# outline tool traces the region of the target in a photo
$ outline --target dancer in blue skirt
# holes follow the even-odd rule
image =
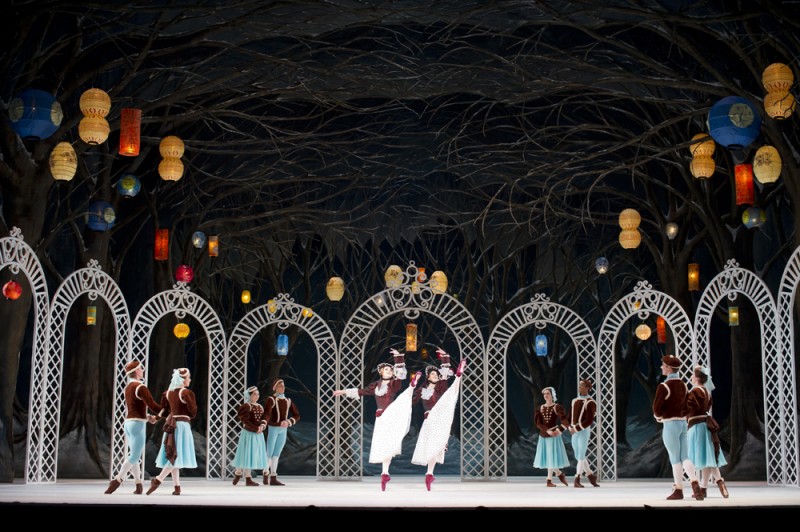
[[[569,419],[563,407],[555,402],[557,398],[555,389],[551,387],[545,387],[542,392],[545,402],[535,413],[534,421],[540,436],[533,465],[536,468],[548,469],[546,487],[557,487],[552,481],[554,473],[564,485],[568,486],[566,475],[559,469],[569,465],[566,449],[561,436],[562,432],[567,430]]]
[[[260,469],[266,472],[268,468],[267,453],[264,432],[267,426],[267,421],[264,417],[264,409],[258,402],[260,395],[257,386],[250,386],[245,392],[245,402],[238,408],[238,417],[243,426],[239,439],[235,456],[231,464],[235,468],[233,482],[236,486],[244,474],[246,486],[259,486],[257,482],[253,481],[251,471],[255,469]]]

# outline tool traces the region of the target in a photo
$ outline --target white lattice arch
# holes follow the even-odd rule
[[[798,247],[791,256],[784,270],[780,285],[777,309],[780,323],[779,332],[781,347],[778,352],[778,360],[776,364],[780,377],[780,399],[784,408],[785,421],[786,425],[783,429],[784,447],[789,456],[783,476],[783,482],[789,485],[798,486],[800,482],[798,475],[800,468],[800,450],[798,446],[797,407],[797,395],[795,373],[795,332],[793,315],[798,284],[800,284],[800,247]]]
[[[223,465],[224,449],[223,440],[225,432],[225,395],[226,391],[225,370],[226,337],[219,317],[210,305],[202,298],[191,292],[185,283],[179,281],[172,289],[156,294],[145,303],[136,316],[131,331],[130,360],[140,360],[148,369],[150,338],[154,326],[163,316],[174,313],[180,320],[187,315],[192,315],[204,329],[209,341],[210,354],[209,359],[208,406],[206,478],[221,478],[224,474]],[[120,399],[115,397],[115,404]]]
[[[598,406],[597,417],[598,433],[600,440],[598,447],[598,464],[601,468],[602,479],[617,480],[616,425],[616,408],[614,366],[614,355],[617,336],[623,325],[633,315],[645,320],[652,313],[661,316],[672,331],[675,342],[675,354],[684,362],[681,369],[683,378],[688,381],[691,369],[695,363],[694,336],[691,322],[687,314],[677,301],[665,293],[654,290],[648,282],[640,281],[632,292],[618,301],[609,312],[603,322],[598,340],[596,377],[598,384],[596,388]],[[605,450],[612,450],[607,457]]]
[[[514,337],[525,328],[533,325],[540,330],[548,324],[559,326],[570,336],[576,348],[578,369],[576,381],[583,377],[589,377],[596,383],[596,345],[592,331],[579,315],[564,305],[550,302],[548,297],[543,294],[536,294],[529,303],[516,308],[504,315],[494,328],[490,336],[487,346],[486,390],[487,404],[486,424],[488,433],[487,437],[486,466],[488,479],[505,479],[507,475],[507,393],[489,394],[488,390],[507,390],[506,365],[506,358],[509,346]],[[587,459],[594,462],[598,430],[596,425],[590,437]],[[569,409],[568,403],[564,406]]]
[[[363,387],[364,366],[364,354],[370,334],[381,321],[394,314],[403,313],[411,320],[421,313],[430,314],[442,320],[453,334],[458,344],[460,358],[467,358],[470,362],[462,380],[461,399],[461,479],[484,479],[485,475],[484,380],[484,347],[482,335],[474,318],[460,302],[450,295],[432,290],[427,280],[419,283],[413,281],[420,273],[412,260],[399,281],[399,285],[375,294],[359,306],[348,321],[341,338],[337,365],[338,389]],[[363,417],[363,402],[337,398],[335,402],[339,430],[336,435],[337,462],[336,470],[338,479],[362,479]]]
[[[235,455],[241,425],[238,420],[237,411],[243,400],[243,392],[247,387],[247,351],[252,340],[259,331],[273,323],[280,329],[284,330],[292,325],[298,326],[311,336],[317,350],[318,417],[317,422],[317,479],[335,478],[335,438],[336,422],[334,404],[330,400],[336,384],[336,341],[327,323],[315,313],[296,303],[286,294],[280,294],[273,300],[247,313],[235,327],[228,344],[226,379],[228,390],[225,401],[227,406],[226,421],[226,434],[224,444],[226,454],[223,469],[226,475],[232,471],[229,465]]]
[[[8,266],[14,275],[22,272],[26,277],[32,289],[33,295],[34,317],[30,391],[25,466],[25,483],[54,483],[56,479],[56,457],[58,441],[58,434],[49,430],[46,406],[54,399],[55,392],[47,385],[59,368],[52,368],[47,356],[47,334],[49,303],[49,296],[46,282],[42,267],[34,251],[24,240],[20,228],[13,227],[8,237],[0,238],[0,270]]]
[[[128,344],[130,331],[130,318],[125,299],[118,285],[109,275],[102,271],[98,262],[93,258],[85,268],[75,271],[65,279],[54,295],[50,313],[48,355],[52,369],[57,369],[59,377],[50,380],[50,384],[54,389],[56,402],[48,405],[48,411],[56,414],[56,423],[51,424],[50,429],[56,438],[59,431],[61,390],[67,317],[70,308],[81,295],[88,293],[90,299],[94,301],[98,296],[103,298],[111,310],[114,318],[116,338],[114,355],[115,363],[115,400],[112,419],[113,423],[110,467],[110,476],[114,475],[121,465],[125,457],[125,443],[123,429],[125,414],[124,390],[126,383],[124,368],[126,361],[126,349]]]

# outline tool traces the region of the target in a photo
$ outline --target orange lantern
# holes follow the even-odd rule
[[[208,250],[209,256],[214,257],[218,256],[219,246],[218,235],[210,235],[208,238]]]
[[[689,263],[688,266],[688,291],[699,291],[699,263]]]
[[[140,138],[141,120],[142,110],[133,108],[125,108],[121,110],[120,141],[119,154],[125,156],[138,156],[140,152]]]
[[[10,280],[3,286],[2,290],[3,296],[10,300],[17,300],[22,294],[22,289],[21,285],[14,280]]]
[[[413,352],[417,351],[417,325],[413,323],[408,323],[406,326],[406,352]]]
[[[181,322],[177,324],[173,329],[173,333],[177,339],[183,339],[187,338],[190,332],[190,327],[185,323]]]
[[[421,283],[421,282],[425,282],[427,278],[424,267],[419,267],[418,270],[417,281]]]
[[[657,339],[658,344],[665,344],[667,336],[666,331],[666,321],[662,316],[658,316],[656,321]]]
[[[154,259],[161,261],[168,260],[169,252],[169,229],[156,229],[154,248]]]
[[[753,167],[749,164],[737,164],[735,168],[736,205],[752,205],[754,201]]]

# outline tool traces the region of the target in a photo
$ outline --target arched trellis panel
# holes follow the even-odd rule
[[[221,478],[224,474],[223,467],[225,423],[225,394],[227,385],[225,367],[226,339],[222,324],[218,316],[211,306],[202,298],[190,291],[185,283],[179,281],[172,290],[163,291],[149,299],[138,312],[133,324],[130,337],[130,360],[140,360],[148,369],[150,338],[155,324],[165,315],[174,314],[180,319],[190,314],[205,329],[209,342],[208,423],[207,427],[206,464],[206,478]]]
[[[562,328],[570,337],[576,347],[578,373],[576,381],[583,377],[588,377],[597,382],[596,344],[592,331],[581,317],[570,309],[560,304],[552,302],[543,294],[536,294],[529,303],[518,307],[503,316],[494,328],[487,343],[486,395],[487,412],[486,416],[487,436],[486,466],[488,479],[505,479],[507,475],[507,433],[506,422],[508,405],[505,391],[507,387],[506,359],[509,346],[514,337],[525,328],[532,325],[541,330],[548,323]],[[591,462],[595,460],[598,428],[596,424],[591,437],[586,458]],[[489,390],[503,390],[505,393],[489,394]],[[570,404],[565,402],[564,406],[568,409]]]
[[[369,336],[380,322],[392,315],[403,313],[411,320],[421,313],[431,314],[444,322],[457,341],[460,357],[471,361],[462,378],[461,401],[461,479],[481,479],[485,478],[484,364],[482,360],[484,352],[483,338],[474,318],[458,300],[448,294],[433,290],[427,281],[415,282],[419,272],[412,260],[404,273],[400,274],[397,285],[375,294],[359,306],[348,321],[341,338],[337,366],[338,388],[355,388],[363,386],[364,354]],[[337,419],[339,430],[337,434],[337,479],[362,479],[363,402],[336,398]]]
[[[49,309],[49,296],[45,277],[40,263],[34,251],[24,240],[20,228],[13,227],[8,237],[0,238],[0,270],[8,266],[14,275],[21,272],[26,276],[33,293],[34,317],[30,391],[25,466],[25,483],[51,483],[56,481],[56,457],[58,441],[58,432],[50,430],[47,406],[58,399],[57,394],[47,383],[55,378],[60,381],[60,369],[58,361],[48,361],[47,350],[47,333]]]
[[[800,281],[800,247],[798,247],[791,256],[784,270],[780,284],[777,309],[779,317],[779,332],[781,347],[778,351],[775,365],[778,369],[780,380],[779,386],[780,392],[779,399],[784,408],[783,445],[790,458],[785,463],[783,481],[787,484],[796,486],[800,485],[800,479],[797,474],[800,469],[800,453],[798,437],[797,414],[797,394],[795,374],[795,343],[794,310],[798,285]]]
[[[596,389],[598,405],[597,422],[600,441],[598,447],[598,464],[601,468],[602,479],[617,480],[616,427],[616,408],[614,366],[614,356],[617,337],[624,323],[634,315],[644,320],[652,313],[663,317],[673,333],[675,344],[675,353],[683,362],[682,371],[684,379],[688,381],[692,365],[695,363],[694,336],[691,322],[687,314],[677,301],[665,293],[654,290],[648,282],[640,281],[631,293],[620,299],[610,310],[603,322],[598,341],[596,374],[599,384]],[[613,450],[607,456],[604,450]]]
[[[784,394],[783,366],[779,352],[780,332],[777,327],[777,318],[775,302],[766,284],[753,273],[739,267],[735,259],[730,259],[724,269],[709,284],[704,291],[699,302],[695,320],[696,345],[699,364],[710,365],[710,327],[714,311],[720,301],[727,296],[729,300],[735,300],[738,294],[744,294],[751,300],[759,316],[762,348],[762,367],[765,402],[765,432],[767,459],[767,479],[769,483],[787,482],[786,476],[787,468],[791,467],[789,457],[795,455],[786,448],[788,426],[796,424],[794,419],[787,423],[785,407],[788,401]]]
[[[318,408],[317,431],[317,479],[328,479],[336,477],[335,460],[335,437],[336,423],[334,403],[331,399],[336,383],[336,341],[327,323],[315,313],[296,303],[286,294],[280,294],[273,300],[247,313],[237,324],[228,343],[227,369],[226,426],[225,446],[226,452],[223,471],[227,477],[229,465],[235,455],[238,438],[241,428],[236,413],[243,400],[242,392],[247,388],[246,372],[248,347],[255,335],[265,327],[274,323],[281,330],[293,325],[300,327],[312,338],[317,350]]]
[[[126,411],[124,396],[124,390],[126,383],[124,368],[126,361],[126,349],[128,344],[130,331],[130,317],[124,297],[118,285],[109,275],[102,271],[98,262],[93,258],[85,268],[75,271],[65,279],[54,295],[50,313],[48,355],[52,367],[58,367],[59,378],[50,380],[49,385],[55,388],[56,404],[48,404],[48,411],[56,414],[56,423],[50,423],[53,434],[58,435],[60,420],[61,375],[63,371],[65,337],[67,317],[70,308],[81,295],[88,294],[92,302],[101,296],[111,310],[114,318],[116,340],[114,353],[115,365],[115,385],[113,414],[112,421],[113,425],[111,446],[110,477],[119,469],[125,457],[125,442],[123,428]]]

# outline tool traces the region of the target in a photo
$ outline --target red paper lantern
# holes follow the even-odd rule
[[[740,164],[735,166],[735,178],[736,200],[736,205],[752,205],[754,201],[753,167],[749,164]]]
[[[19,283],[13,280],[9,280],[3,287],[2,292],[5,297],[10,300],[17,300],[21,296],[22,292],[22,288]]]
[[[667,339],[666,326],[666,322],[664,318],[658,315],[656,322],[657,334],[657,342],[661,344],[665,344]]]
[[[156,229],[154,248],[154,259],[156,260],[163,261],[168,260],[169,252],[169,229]]]
[[[182,264],[176,269],[175,276],[176,280],[180,282],[188,283],[192,281],[194,273],[192,268],[188,265]]]
[[[138,156],[140,152],[140,139],[141,117],[142,112],[140,109],[128,108],[124,108],[121,111],[120,139],[119,154],[125,156]]]

